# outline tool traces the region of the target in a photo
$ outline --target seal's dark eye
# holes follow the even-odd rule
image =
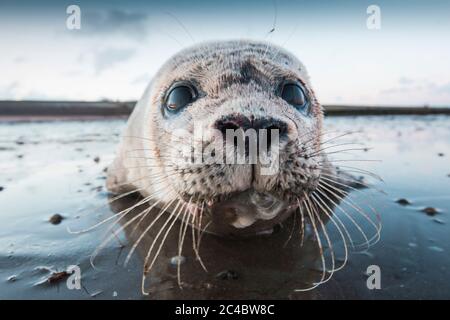
[[[298,84],[294,83],[287,83],[282,86],[280,96],[281,94],[281,98],[296,108],[301,111],[307,111],[307,109],[308,103],[302,88]]]
[[[172,112],[175,112],[180,110],[190,103],[194,101],[196,97],[196,93],[194,89],[190,86],[185,84],[181,84],[172,88],[169,92],[165,100],[165,105],[167,109]]]

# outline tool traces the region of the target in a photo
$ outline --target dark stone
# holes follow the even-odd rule
[[[221,280],[237,280],[239,277],[236,271],[232,270],[225,270],[220,272],[216,275],[216,279],[217,278]]]
[[[62,223],[60,222],[65,218],[62,215],[58,214],[54,214],[54,215],[50,217],[49,222],[55,225]]]
[[[412,203],[408,200],[404,198],[399,198],[401,199],[396,200],[397,203],[404,206],[409,205]]]
[[[437,214],[438,212],[439,211],[435,208],[431,207],[427,207],[423,209],[422,208],[422,212],[424,212],[428,215],[433,216]]]

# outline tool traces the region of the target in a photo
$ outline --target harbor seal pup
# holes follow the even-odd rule
[[[145,255],[144,278],[154,264],[172,227],[180,221],[178,248],[179,260],[187,230],[191,225],[193,249],[205,270],[198,251],[203,232],[230,237],[246,237],[270,233],[293,213],[300,213],[302,238],[307,223],[311,226],[322,257],[322,278],[312,288],[328,280],[323,249],[326,243],[331,249],[331,274],[342,266],[336,266],[330,238],[326,232],[322,241],[318,230],[324,230],[327,221],[331,221],[341,237],[345,252],[344,265],[347,258],[347,240],[351,237],[340,219],[332,219],[333,209],[347,195],[346,190],[355,179],[341,174],[328,159],[323,140],[323,110],[315,95],[305,66],[295,57],[284,49],[268,43],[242,40],[203,43],[183,50],[168,60],[155,75],[130,116],[114,161],[108,169],[107,187],[113,194],[124,195],[138,192],[142,199],[129,208],[118,213],[122,216],[142,205],[146,208],[123,224],[123,229],[135,221],[138,225],[148,217],[152,218],[133,245],[128,257],[151,228],[164,220]],[[356,220],[344,211],[346,216],[362,234],[368,245],[374,240],[366,236]],[[379,234],[379,230],[361,209],[351,204],[353,208],[371,223]]]
[[[144,198],[152,197],[160,208],[179,200],[185,203],[192,215],[197,214],[202,205],[213,223],[209,227],[209,232],[252,234],[269,228],[286,218],[299,204],[306,194],[316,188],[321,171],[332,169],[326,162],[326,157],[319,152],[323,115],[322,108],[314,94],[306,68],[298,59],[283,49],[270,44],[250,41],[226,41],[201,44],[184,50],[170,59],[157,73],[136,106],[130,118],[115,160],[108,172],[107,187],[116,194],[138,189]],[[193,136],[195,127],[200,125],[205,133],[214,130],[225,131],[229,129],[276,129],[279,134],[279,170],[273,174],[261,175],[261,164],[178,163],[172,149],[187,144],[187,137],[173,138],[171,133],[181,128]],[[203,145],[210,141],[201,140],[193,143]]]

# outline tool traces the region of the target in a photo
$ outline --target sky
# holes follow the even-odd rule
[[[450,1],[343,0],[337,1],[265,0],[235,1],[168,0],[160,1],[10,1],[0,0],[0,100],[138,100],[152,76],[167,59],[181,49],[201,41],[227,39],[251,39],[269,41],[282,46],[293,53],[306,65],[319,101],[325,104],[386,105],[419,105],[450,106]],[[76,4],[81,10],[81,29],[72,31],[66,27],[67,7]],[[368,29],[366,20],[373,15],[366,12],[370,4],[380,7],[380,29]]]

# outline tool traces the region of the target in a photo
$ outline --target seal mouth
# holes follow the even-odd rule
[[[258,192],[253,189],[250,189],[238,194],[232,195],[225,200],[215,203],[211,208],[212,215],[216,215],[222,219],[229,221],[230,224],[236,228],[244,228],[249,226],[258,220],[271,220],[284,208],[284,204],[281,200],[268,193],[262,193]]]
[[[281,218],[290,207],[287,202],[268,192],[259,192],[252,188],[231,194],[218,201],[210,202],[205,209],[207,213],[210,217],[213,224],[213,233],[218,233],[238,231],[248,231],[254,233],[263,232],[271,228],[276,224],[280,222]]]

